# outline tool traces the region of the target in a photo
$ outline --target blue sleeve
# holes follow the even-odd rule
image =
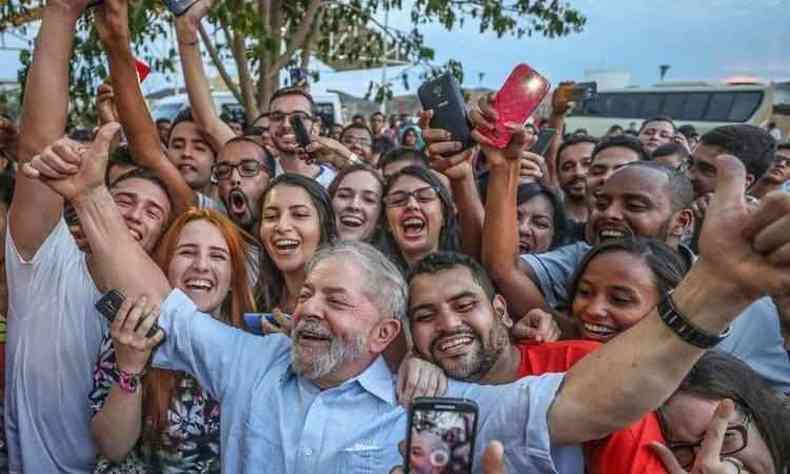
[[[580,242],[556,249],[552,251],[540,254],[526,254],[521,256],[522,260],[530,266],[537,281],[535,282],[539,287],[548,305],[554,308],[569,305],[569,289],[573,275],[586,252],[590,247],[586,243]]]
[[[228,390],[240,390],[242,384],[251,383],[257,379],[259,375],[269,369],[274,359],[276,349],[282,349],[282,344],[277,344],[273,336],[262,337],[250,334],[213,319],[210,315],[200,313],[194,304],[184,293],[176,289],[171,292],[161,305],[159,323],[166,335],[165,340],[155,352],[152,361],[153,366],[166,369],[183,371],[192,375],[198,382],[214,399],[221,401]]]
[[[490,441],[499,440],[504,446],[508,472],[583,472],[583,461],[580,447],[576,445],[560,447],[552,445],[548,423],[548,412],[564,379],[564,374],[548,374],[537,377],[527,377],[506,385],[486,386],[449,381],[448,396],[473,399],[477,402],[479,410],[477,438],[475,444],[475,472],[478,472],[483,450]]]

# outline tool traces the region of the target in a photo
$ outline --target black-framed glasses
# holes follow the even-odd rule
[[[372,146],[372,142],[369,138],[365,137],[360,137],[346,136],[341,139],[341,143],[345,145],[350,146],[356,145],[369,147]]]
[[[673,453],[681,466],[685,469],[687,469],[693,466],[698,450],[702,447],[703,439],[693,443],[679,442],[670,441],[668,434],[668,424],[661,408],[656,411],[661,430],[665,437],[667,446]],[[748,431],[752,418],[750,414],[746,412],[743,422],[728,425],[721,448],[720,455],[727,456],[735,454],[745,449],[748,445]]]
[[[438,199],[438,193],[436,189],[431,186],[427,186],[411,192],[403,191],[397,191],[389,193],[382,198],[384,205],[389,208],[403,207],[407,204],[411,197],[414,197],[418,203],[428,203]]]
[[[238,170],[240,177],[255,177],[263,170],[268,171],[268,168],[262,163],[253,159],[247,159],[235,164],[224,162],[218,163],[213,166],[213,176],[219,181],[229,179],[232,174],[234,169]]]
[[[781,166],[790,168],[790,157],[783,156],[777,154],[774,159],[773,164],[775,165],[779,165]]]
[[[276,111],[266,114],[269,120],[274,123],[282,123],[283,121],[292,117],[298,118],[304,122],[313,122],[317,119],[309,114],[305,112],[300,111],[296,111],[289,113],[287,113]]]

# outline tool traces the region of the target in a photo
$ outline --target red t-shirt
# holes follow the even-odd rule
[[[636,423],[603,439],[584,443],[585,461],[588,474],[634,474],[638,473],[663,474],[668,473],[661,461],[648,446],[653,441],[664,443],[657,416],[652,412]],[[521,344],[517,346],[521,352],[522,360],[518,377],[555,372],[565,372],[583,357],[597,349],[602,344],[592,341],[578,340],[536,344]]]

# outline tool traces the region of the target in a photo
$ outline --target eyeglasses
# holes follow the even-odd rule
[[[774,163],[775,166],[781,166],[790,168],[790,157],[786,157],[781,155],[776,155],[773,163]]]
[[[698,450],[701,448],[703,441],[701,440],[694,443],[674,442],[669,440],[668,435],[668,425],[661,408],[655,411],[658,416],[659,424],[662,432],[667,439],[667,445],[683,468],[687,469],[693,466]],[[734,424],[728,426],[725,433],[720,455],[725,456],[736,454],[744,449],[748,446],[748,430],[752,420],[751,415],[747,412],[742,422]]]
[[[391,208],[403,207],[407,204],[411,197],[415,198],[417,202],[422,204],[431,202],[437,199],[438,193],[436,189],[430,186],[427,186],[411,192],[401,191],[392,192],[383,197],[383,202],[386,207]]]
[[[267,116],[271,122],[276,123],[281,123],[287,118],[294,117],[303,121],[304,122],[311,122],[315,121],[315,117],[312,116],[305,112],[300,111],[296,111],[289,113],[285,113],[277,111],[268,114]]]
[[[224,162],[218,163],[213,166],[213,176],[218,180],[223,180],[230,179],[234,169],[237,169],[241,177],[255,177],[263,170],[269,171],[265,165],[256,160],[249,159],[247,160],[243,160],[236,164],[232,164]]]

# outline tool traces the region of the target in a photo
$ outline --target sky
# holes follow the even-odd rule
[[[736,75],[751,75],[766,80],[790,80],[790,0],[666,0],[662,2],[639,0],[567,0],[588,18],[584,30],[562,38],[549,39],[538,36],[520,38],[508,37],[497,39],[495,34],[479,34],[477,21],[467,21],[463,28],[448,32],[439,24],[421,26],[426,44],[435,49],[437,65],[452,58],[463,62],[465,73],[464,86],[498,88],[516,63],[526,62],[555,83],[564,80],[584,80],[586,70],[606,69],[629,73],[631,85],[647,86],[659,81],[659,64],[672,65],[665,80],[721,80]],[[322,68],[320,89],[341,89],[358,96],[364,95],[370,81],[380,81],[381,71],[333,73]],[[414,93],[419,81],[420,66],[389,69],[389,78],[396,77],[406,69],[410,77],[410,90],[405,90],[399,80],[393,82],[395,94]],[[18,51],[0,51],[0,77],[15,77]],[[404,11],[390,13],[389,25],[405,30],[411,28],[408,6],[411,0],[404,0]],[[155,76],[143,85],[148,93],[167,85],[167,77]],[[26,46],[6,35],[6,45]]]

